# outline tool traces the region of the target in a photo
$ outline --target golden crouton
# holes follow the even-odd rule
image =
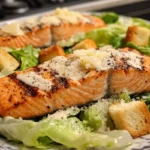
[[[12,56],[4,49],[0,49],[0,70],[6,69],[4,70],[12,71],[16,70],[19,66],[20,65],[18,61]]]
[[[148,109],[146,105],[143,101],[133,101],[129,103],[125,103],[113,104],[109,107],[109,113],[111,117],[114,122],[116,129],[124,130],[128,130],[128,132],[133,136],[131,137],[136,138],[150,133],[150,114]]]
[[[57,45],[54,45],[45,49],[40,52],[39,57],[40,63],[42,63],[51,59],[57,56],[64,56],[65,54],[65,53],[62,47],[61,47]]]
[[[132,43],[137,45],[139,46],[143,46],[148,45],[150,36],[150,30],[146,28],[138,26],[132,26],[128,27],[128,28],[125,40],[127,42],[132,42]]]
[[[89,39],[86,39],[77,44],[72,48],[73,50],[80,49],[86,49],[93,48],[97,48],[96,44],[93,40]]]

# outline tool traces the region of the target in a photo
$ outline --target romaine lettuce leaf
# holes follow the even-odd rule
[[[138,46],[132,43],[133,42],[129,42],[125,44],[127,45],[125,46],[133,48],[146,55],[149,55],[150,57],[150,46]]]
[[[36,122],[29,120],[15,119],[11,117],[6,117],[2,119],[0,119],[0,134],[4,136],[8,139],[11,140],[19,141],[23,141],[24,136],[32,127],[36,125]]]
[[[24,138],[23,143],[26,145],[30,146],[34,146],[38,148],[46,148],[47,146],[47,141],[45,146],[45,142],[43,143],[42,144],[40,140],[39,142],[39,138],[44,138],[48,139],[49,137],[49,144],[54,141],[58,143],[60,143],[68,147],[74,147],[74,143],[73,145],[75,139],[81,136],[84,131],[84,128],[81,122],[76,118],[72,118],[56,120],[51,118],[47,118],[40,122],[33,128],[28,132]]]
[[[119,95],[119,99],[122,99],[127,103],[131,101],[131,99],[128,93],[126,92],[123,93]]]
[[[92,148],[99,148],[97,149],[103,148],[107,149],[108,148],[115,148],[115,149],[119,147],[126,146],[132,142],[132,138],[131,137],[127,131],[116,131],[116,134],[110,133],[107,136],[107,132],[105,133],[99,133],[91,132],[87,130],[86,129],[80,120],[75,117],[71,117],[66,119],[62,119],[56,120],[58,119],[48,118],[44,119],[39,122],[36,123],[32,121],[26,120],[17,119],[9,118],[8,116],[7,120],[5,119],[1,119],[0,122],[0,134],[1,134],[11,140],[14,140],[21,141],[27,146],[33,146],[33,147],[46,149],[47,148],[51,148],[57,143],[61,144],[69,148],[74,148],[78,150],[84,150]],[[120,144],[120,143],[120,138],[122,142],[122,144]],[[129,139],[126,141],[124,140]],[[126,132],[126,134],[123,133]]]
[[[19,68],[19,70],[24,70],[31,67],[36,66],[38,63],[38,58],[40,50],[32,47],[33,46],[29,45],[27,47],[20,49],[11,49],[13,50],[9,52],[12,56],[18,60],[21,64]]]
[[[134,26],[135,25],[148,28],[149,30],[150,28],[150,23],[149,23],[145,20],[138,18],[132,18],[132,22]]]
[[[89,128],[93,131],[103,131],[109,129],[114,129],[114,126],[110,116],[108,112],[108,109],[111,103],[112,102],[98,102],[87,108],[81,113],[81,118],[83,122],[84,125]]]
[[[113,12],[105,12],[98,15],[99,14],[93,14],[93,16],[95,16],[99,17],[104,20],[105,23],[108,24],[114,23],[118,21],[119,17],[119,15],[117,13]]]
[[[98,47],[101,47],[107,45],[111,45],[116,48],[122,47],[124,43],[125,33],[126,35],[126,29],[122,28],[121,26],[116,24],[117,25],[109,25],[106,27],[97,29],[90,31],[85,34],[85,37],[91,39],[95,41]]]
[[[54,142],[59,143],[69,148],[74,148],[78,150],[84,150],[92,148],[102,147],[106,149],[109,148],[114,148],[122,146],[127,146],[130,142],[131,144],[132,139],[128,132],[127,131],[116,131],[115,136],[114,133],[112,137],[104,133],[105,134],[96,133],[87,131],[80,120],[74,117],[71,118],[58,120],[50,119],[49,118],[44,120],[39,123],[28,132],[25,137],[23,141],[23,143],[29,146],[34,146],[38,148],[46,148],[48,145],[50,148],[50,144]],[[123,144],[118,143],[119,139],[121,139]],[[127,141],[123,143],[123,140],[126,140],[124,139],[128,139]]]

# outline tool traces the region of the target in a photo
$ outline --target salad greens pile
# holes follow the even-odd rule
[[[144,46],[138,46],[132,43],[133,42],[129,42],[125,45],[128,47],[129,47],[133,48],[146,55],[149,55],[150,57],[150,45]]]
[[[17,49],[13,48],[9,53],[22,64],[20,65],[21,66],[17,69],[22,71],[24,70],[31,67],[35,66],[39,63],[38,58],[40,50],[36,48],[34,48],[30,45],[26,46],[25,48]]]
[[[108,25],[108,26],[101,28],[90,31],[87,33],[86,34],[86,38],[88,38],[94,40],[98,47],[106,46],[107,45],[111,45],[116,48],[119,48],[123,46],[124,42],[125,35],[126,31],[121,26],[117,25]]]
[[[55,114],[53,114],[54,116],[49,115],[47,118],[43,118],[41,121],[37,122],[29,120],[15,119],[11,117],[6,117],[0,120],[0,134],[5,136],[7,139],[21,142],[27,146],[33,146],[37,148],[41,148],[44,149],[53,147],[53,145],[61,144],[69,148],[75,148],[78,150],[84,150],[88,149],[97,148],[101,149],[102,148],[108,149],[115,148],[113,149],[121,148],[128,146],[132,142],[132,138],[128,132],[123,130],[119,131],[120,130],[106,132],[99,130],[105,126],[107,120],[105,116],[107,116],[109,103],[107,102],[98,102],[93,105],[83,109],[80,109],[80,112],[77,114],[73,112],[70,112],[70,115],[64,111],[62,113],[67,115],[62,118],[57,118]],[[73,111],[77,109],[72,109]]]
[[[135,48],[141,52],[145,54],[149,54],[150,56],[150,43],[146,46],[139,46],[132,44],[134,43],[129,43],[125,44],[124,41],[128,27],[131,26],[135,25],[147,28],[148,29],[150,29],[150,23],[149,23],[144,20],[137,18],[130,18],[132,19],[121,17],[119,18],[118,14],[111,12],[106,12],[108,13],[103,13],[100,15],[95,15],[98,17],[102,18],[105,22],[107,25],[106,27],[98,29],[96,29],[87,33],[85,37],[93,39],[96,43],[98,47],[104,46],[107,45],[111,45],[115,48],[121,48],[126,46],[128,47]]]

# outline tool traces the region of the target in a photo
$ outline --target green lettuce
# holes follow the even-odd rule
[[[122,28],[121,26],[116,24],[117,25],[109,25],[106,27],[93,30],[86,33],[85,37],[88,38],[89,38],[95,41],[98,47],[106,46],[107,45],[111,45],[116,48],[122,47],[124,44],[124,40],[126,32],[126,29]]]
[[[138,46],[132,43],[133,42],[129,42],[125,45],[128,47],[129,47],[133,48],[146,55],[149,55],[150,57],[150,46],[146,45],[148,46]]]
[[[31,67],[36,66],[39,62],[38,63],[38,58],[40,50],[32,47],[31,45],[28,46],[24,48],[18,49],[13,49],[9,52],[14,58],[18,60],[21,64],[18,70],[24,70]]]
[[[127,92],[125,92],[119,95],[119,99],[122,99],[127,103],[131,101],[131,98]]]
[[[149,30],[150,28],[150,23],[149,23],[145,20],[138,18],[132,18],[132,22],[134,26],[135,25],[148,28]]]
[[[12,140],[19,141],[23,141],[24,136],[32,127],[36,125],[37,124],[33,121],[29,120],[15,119],[11,117],[6,117],[2,119],[0,119],[0,134],[6,137],[7,139]]]
[[[44,141],[44,143],[41,142],[41,139],[39,142],[39,138],[43,138],[48,140],[49,138],[49,144],[54,141],[58,143],[60,143],[69,147],[72,147],[74,139],[78,138],[82,133],[83,133],[84,129],[81,122],[76,118],[72,118],[56,120],[57,119],[47,118],[40,122],[33,128],[28,132],[24,138],[23,143],[26,145],[30,146],[34,146],[38,148],[46,148],[48,143],[46,141],[46,146]]]
[[[121,48],[125,46],[124,40],[126,35],[126,32],[129,26],[131,26],[135,25],[145,27],[149,29],[150,29],[150,23],[142,19],[135,18],[119,17],[114,13],[103,13],[99,15],[95,14],[97,15],[95,16],[102,17],[105,22],[108,23],[106,27],[100,28],[90,31],[89,32],[85,34],[85,38],[89,38],[95,41],[98,47],[106,46],[107,45],[111,45],[115,48]],[[149,47],[146,47],[146,52],[148,48],[149,50]],[[145,50],[145,47],[144,48]]]
[[[84,125],[89,128],[93,131],[97,131],[106,130],[109,128],[114,128],[113,123],[109,114],[108,113],[108,109],[111,103],[109,102],[98,102],[96,103],[91,106],[90,106],[84,110],[81,114],[81,118],[83,122]]]
[[[93,16],[99,17],[104,20],[105,23],[107,24],[111,24],[117,22],[119,18],[119,15],[117,13],[113,12],[105,12],[99,15],[97,14],[93,14]]]
[[[32,121],[19,119],[15,119],[8,117],[7,119],[5,118],[0,120],[0,134],[11,140],[19,141],[23,142],[24,145],[33,147],[46,149],[47,148],[53,148],[54,145],[61,144],[67,147],[68,148],[74,148],[78,150],[84,150],[92,148],[106,148],[104,149],[114,148],[116,149],[121,147],[126,146],[132,142],[132,139],[130,135],[127,131],[117,131],[114,133],[104,133],[99,133],[91,132],[84,127],[83,123],[79,119],[75,117],[71,117],[64,119],[56,119],[49,117],[44,119],[39,122],[36,122],[36,123]],[[122,140],[122,144],[120,144],[121,142]]]

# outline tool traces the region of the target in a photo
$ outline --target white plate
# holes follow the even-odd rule
[[[129,146],[123,150],[150,150],[150,134],[148,134],[148,135],[138,138],[134,140],[131,146]],[[0,137],[0,150],[40,150],[36,148],[32,148],[26,147],[24,145],[15,143],[16,142],[9,141],[4,138]],[[8,21],[7,23],[7,21],[0,23],[0,26],[8,23],[16,21],[20,21],[27,18],[28,17],[24,17],[17,19]],[[60,148],[56,147],[58,148],[54,147],[56,148],[46,149],[49,150],[70,150],[66,148],[65,148],[62,146],[58,147]],[[125,20],[125,22],[130,22],[130,17],[128,17],[122,16],[123,20]],[[40,16],[44,14],[47,14],[48,12],[44,13],[42,13],[35,16]],[[96,14],[101,14],[99,13],[98,13]]]

